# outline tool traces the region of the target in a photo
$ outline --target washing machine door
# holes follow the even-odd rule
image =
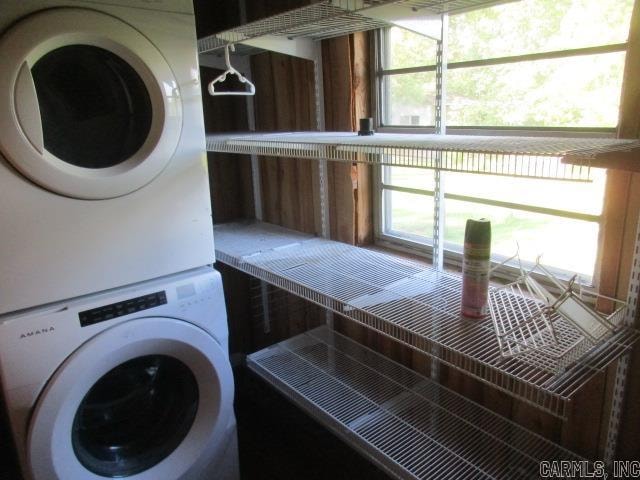
[[[165,168],[178,144],[182,126],[182,108],[179,86],[166,60],[148,38],[125,22],[109,15],[86,9],[60,8],[36,13],[18,22],[0,38],[0,149],[8,161],[20,172],[41,187],[66,196],[83,199],[103,199],[125,195],[146,185]]]
[[[131,320],[101,332],[80,347],[58,368],[40,396],[30,422],[27,443],[27,461],[34,480],[83,480],[126,477],[135,480],[174,480],[194,475],[194,471],[220,456],[228,443],[228,425],[233,412],[233,380],[229,362],[222,348],[215,339],[202,329],[181,320],[154,317]]]

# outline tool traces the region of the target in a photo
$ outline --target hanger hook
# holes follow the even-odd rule
[[[235,49],[234,44],[229,44],[225,45],[225,63],[228,70],[233,70],[233,67],[231,66],[230,59],[230,50],[235,52]]]
[[[235,51],[234,44],[226,44],[224,48],[225,56],[225,61],[227,70],[210,82],[208,86],[208,91],[211,96],[222,95],[240,95],[249,96],[255,94],[255,87],[253,83],[246,78],[237,70],[231,66],[229,50]],[[226,91],[220,92],[215,90],[215,84],[218,83],[224,82],[229,74],[235,75],[241,83],[245,84],[250,89],[247,91]]]

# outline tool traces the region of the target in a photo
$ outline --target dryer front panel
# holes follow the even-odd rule
[[[129,24],[107,14],[85,9],[62,8],[46,10],[26,17],[6,32],[0,40],[0,57],[4,61],[0,73],[0,148],[11,164],[24,175],[40,186],[58,194],[80,199],[103,199],[126,195],[149,183],[165,168],[178,144],[182,126],[182,103],[178,83],[165,59],[149,39]]]
[[[68,480],[117,478],[174,480],[196,475],[199,468],[222,454],[228,443],[227,426],[233,415],[233,380],[229,363],[222,347],[206,332],[184,321],[156,317],[130,320],[99,333],[68,358],[48,383],[40,397],[30,422],[27,444],[27,463],[34,480],[64,479]]]

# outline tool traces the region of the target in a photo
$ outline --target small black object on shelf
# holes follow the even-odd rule
[[[359,137],[360,136],[367,136],[372,135],[374,134],[373,125],[373,118],[369,117],[365,118],[361,118],[359,121],[360,128],[358,132]]]

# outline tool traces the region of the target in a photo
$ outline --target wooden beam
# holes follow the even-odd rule
[[[371,117],[371,77],[372,73],[370,62],[371,55],[370,48],[371,44],[369,32],[360,32],[351,36],[350,40],[352,71],[354,126],[354,130],[359,129],[359,118]],[[354,189],[355,211],[355,244],[360,245],[373,243],[374,236],[373,189],[373,167],[365,164],[358,164],[352,167],[351,174]]]
[[[351,35],[323,41],[323,50],[325,106],[325,125],[328,131],[357,131],[360,118],[370,116],[370,94],[369,41],[367,33],[362,32]],[[328,173],[331,227],[331,238],[351,244],[371,243],[373,238],[372,190],[371,167],[359,164],[344,164],[331,162],[328,166]]]
[[[601,234],[598,276],[600,293],[626,300],[629,281],[635,247],[638,218],[640,211],[640,174],[620,171],[609,171],[605,191],[605,198],[603,216],[604,221]],[[636,0],[633,8],[621,97],[618,137],[635,139],[640,138],[640,0]],[[640,422],[640,378],[636,375],[630,374],[627,381],[626,400],[621,420],[617,457],[637,460],[640,455],[640,434],[637,426]],[[630,372],[636,372],[640,365],[640,356],[637,345],[632,352]],[[614,375],[612,367],[608,371],[606,397],[611,398],[614,383],[610,377]],[[604,451],[606,439],[604,423],[598,451]],[[603,407],[603,418],[609,418],[610,402],[606,400]]]

